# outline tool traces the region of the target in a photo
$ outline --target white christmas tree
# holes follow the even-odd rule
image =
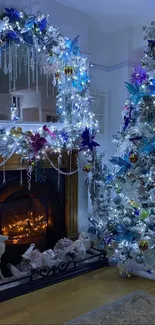
[[[155,22],[152,22],[148,28],[145,27],[146,34],[145,38],[149,42],[141,65],[134,67],[130,82],[125,84],[129,92],[129,97],[125,104],[123,112],[123,123],[120,132],[113,138],[117,144],[117,151],[115,156],[110,160],[114,167],[111,178],[107,172],[106,180],[104,179],[105,173],[101,167],[95,172],[92,178],[93,184],[98,181],[98,173],[103,182],[101,193],[94,186],[94,193],[92,184],[89,191],[92,193],[92,201],[99,207],[93,211],[97,211],[97,224],[95,212],[91,221],[99,232],[105,245],[107,244],[114,249],[114,253],[109,259],[109,263],[114,266],[118,266],[122,276],[127,277],[132,275],[136,275],[155,280],[155,134],[154,136],[155,128]],[[114,196],[112,200],[107,201],[105,197],[105,193],[106,187],[112,185],[115,192]],[[105,200],[100,206],[96,204],[100,201],[100,197]],[[106,213],[104,206],[108,203]]]

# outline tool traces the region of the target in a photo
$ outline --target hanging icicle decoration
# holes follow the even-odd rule
[[[74,87],[72,85],[71,92],[72,93],[71,100],[71,105],[72,107],[71,112],[74,113],[74,95],[75,95],[74,91]],[[71,124],[73,124],[74,123],[73,118],[74,114],[71,114]]]
[[[5,43],[4,52],[4,69],[3,70],[5,75],[7,75],[8,71],[7,62],[7,46]]]
[[[10,109],[11,121],[15,121],[14,122],[18,120],[19,120],[18,111],[17,106],[16,108],[15,104],[11,104]]]
[[[35,79],[35,51],[33,47],[31,50],[31,64],[32,78],[32,82],[34,85]]]
[[[62,159],[61,155],[58,155],[58,170],[60,170],[61,164],[61,159]],[[59,192],[60,184],[60,177],[61,175],[59,171],[58,172],[58,190]]]
[[[16,91],[16,58],[14,53],[13,60],[13,90]]]
[[[22,65],[22,58],[23,57],[19,56],[18,61],[18,72],[19,78],[21,77],[22,67],[21,69]]]
[[[9,40],[9,61],[8,66],[9,80],[9,93],[11,91],[11,87],[12,77],[12,48]]]
[[[24,61],[24,66],[25,78],[27,75],[27,67],[28,63],[27,60],[27,56],[25,54]]]
[[[23,168],[22,159],[21,161],[20,174],[20,186],[23,186]]]
[[[28,84],[28,90],[30,90],[30,50],[28,45],[27,52],[27,70]]]
[[[46,96],[48,99],[49,91],[49,80],[48,71],[46,74]]]
[[[2,68],[2,50],[0,46],[0,68]]]
[[[30,165],[27,169],[27,175],[28,189],[30,192],[31,188],[32,174],[32,166]]]
[[[3,166],[3,184],[7,183],[6,182],[6,174],[5,163]]]
[[[18,47],[15,43],[15,77],[17,81],[18,78]]]
[[[38,94],[38,57],[36,52],[36,91]]]

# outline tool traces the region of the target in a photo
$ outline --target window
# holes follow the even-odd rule
[[[12,105],[13,103],[19,110],[20,106],[20,97],[16,96],[12,96],[11,101],[12,101]]]
[[[93,96],[92,110],[95,115],[95,117],[98,121],[99,123],[100,133],[103,134],[104,134],[104,125],[105,121],[104,120],[104,116],[106,101],[106,94],[104,92],[96,91],[93,90],[91,93],[92,98]]]

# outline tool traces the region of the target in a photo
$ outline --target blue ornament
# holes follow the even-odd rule
[[[151,84],[155,86],[155,79],[152,79],[150,80]]]
[[[139,216],[140,212],[138,209],[135,209],[134,214],[137,216]]]
[[[108,260],[110,266],[114,267],[118,265],[118,258],[114,256],[111,256]]]
[[[154,95],[155,93],[155,85],[150,85],[148,86],[150,94],[150,95]]]

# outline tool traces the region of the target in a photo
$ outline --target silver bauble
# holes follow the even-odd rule
[[[131,117],[134,119],[136,119],[139,115],[139,110],[134,109],[131,113]]]
[[[117,266],[118,262],[118,261],[117,257],[113,256],[112,256],[108,259],[109,265],[115,267],[113,266]]]
[[[122,201],[122,197],[120,195],[116,195],[113,200],[116,205],[120,205]]]
[[[139,264],[143,264],[145,261],[144,255],[138,254],[140,255],[135,256],[137,257],[135,258],[137,263]]]
[[[132,222],[132,221],[129,217],[125,217],[122,222],[124,226],[129,227],[131,226]]]

